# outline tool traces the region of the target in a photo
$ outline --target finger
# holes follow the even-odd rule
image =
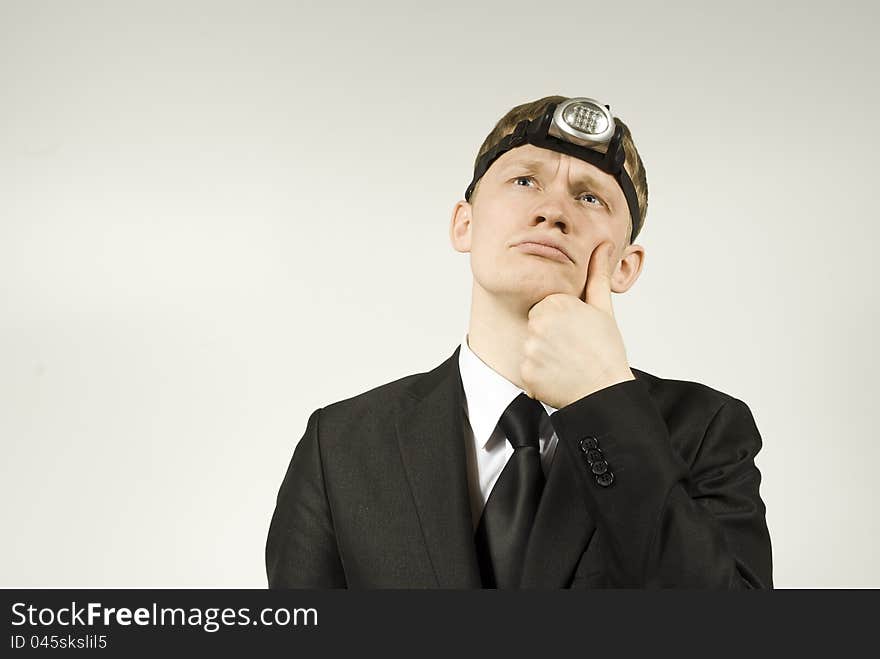
[[[597,247],[592,254],[589,265],[585,290],[585,302],[613,316],[613,309],[611,297],[611,288],[610,265],[614,248],[613,243],[605,242]]]
[[[542,298],[542,300],[538,300],[530,306],[527,315],[530,319],[532,317],[533,311],[543,300]]]

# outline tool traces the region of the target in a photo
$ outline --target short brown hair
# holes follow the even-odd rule
[[[553,95],[513,107],[500,119],[481,145],[474,162],[474,168],[481,157],[504,137],[513,132],[519,122],[526,119],[533,120],[542,116],[548,105],[566,101],[568,97]],[[628,127],[618,116],[614,118],[623,130],[622,144],[625,154],[624,166],[632,181],[635,189],[638,202],[641,227],[644,227],[648,204],[648,190],[645,169]],[[476,184],[471,197],[472,204],[482,178]],[[597,147],[598,151],[604,152],[605,148]],[[630,223],[630,234],[632,230],[632,223]],[[628,240],[634,239],[628,235]]]

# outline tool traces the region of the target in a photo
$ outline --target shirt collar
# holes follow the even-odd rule
[[[484,449],[491,437],[505,409],[523,390],[508,380],[481,360],[470,348],[465,334],[459,353],[459,368],[465,396],[465,409],[473,432],[476,445]],[[541,401],[548,415],[552,414],[557,409]]]

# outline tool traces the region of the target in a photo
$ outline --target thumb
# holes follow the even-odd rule
[[[609,271],[615,245],[611,242],[604,242],[595,249],[590,259],[584,295],[585,302],[613,315],[613,310],[611,298],[611,279]]]

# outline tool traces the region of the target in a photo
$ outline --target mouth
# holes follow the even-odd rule
[[[572,263],[571,259],[562,251],[555,247],[541,243],[525,241],[514,246],[519,250],[526,253],[544,257],[564,263]]]

